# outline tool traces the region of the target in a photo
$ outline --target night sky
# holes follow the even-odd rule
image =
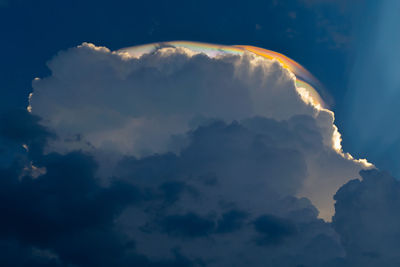
[[[394,0],[374,1],[370,0],[204,1],[115,1],[0,0],[0,198],[0,266],[7,266],[363,266],[400,266],[400,181],[400,125],[398,120],[400,95],[399,4]],[[293,75],[279,63],[249,53],[224,55],[219,57],[196,53],[186,48],[169,46],[161,43],[175,40],[231,45],[250,45],[279,52],[298,62],[320,81],[317,90],[328,105],[326,110],[308,103],[298,95]],[[160,47],[140,57],[114,52],[120,49],[149,43],[160,43]]]

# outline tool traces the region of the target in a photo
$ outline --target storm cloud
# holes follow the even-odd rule
[[[0,223],[0,262],[4,265],[33,266],[305,266],[364,266],[373,258],[374,266],[395,266],[398,261],[396,256],[398,193],[399,183],[393,178],[377,170],[365,171],[365,162],[355,160],[334,145],[337,133],[332,112],[306,104],[296,90],[294,76],[277,62],[263,59],[247,54],[240,56],[231,55],[215,58],[178,48],[164,48],[138,58],[89,44],[84,44],[57,55],[49,64],[51,76],[34,80],[29,111],[15,111],[0,116],[1,164],[0,173],[0,211],[3,217]]]
[[[178,155],[190,143],[185,133],[214,120],[220,120],[227,123],[244,121],[248,118],[259,117],[275,120],[275,125],[271,122],[261,123],[250,121],[248,126],[258,132],[265,133],[275,142],[286,142],[287,148],[301,153],[306,165],[306,174],[303,182],[297,185],[299,197],[308,197],[318,208],[323,218],[329,219],[333,212],[333,195],[339,187],[351,178],[359,177],[357,172],[367,165],[352,159],[340,150],[340,136],[334,123],[334,116],[331,111],[318,108],[304,102],[296,87],[294,76],[277,62],[249,54],[212,57],[183,48],[163,47],[152,53],[136,57],[124,52],[112,52],[107,48],[85,43],[80,46],[59,53],[48,65],[52,73],[49,77],[35,79],[29,108],[34,114],[43,118],[42,123],[60,137],[47,146],[47,152],[55,151],[64,153],[79,149],[93,153],[98,161],[101,176],[112,176],[115,164],[125,156],[145,157],[157,153],[173,152]],[[293,146],[295,136],[301,134],[304,143]],[[284,159],[273,164],[287,170]],[[290,120],[299,115],[299,120]],[[281,141],[278,131],[282,131]],[[295,135],[290,131],[299,131]]]

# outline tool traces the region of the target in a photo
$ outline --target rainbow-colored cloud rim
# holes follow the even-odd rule
[[[296,77],[296,86],[303,99],[311,104],[315,107],[324,108],[328,108],[327,104],[322,99],[318,90],[322,90],[322,87],[320,83],[313,75],[297,62],[282,54],[269,50],[257,47],[245,45],[234,45],[232,46],[206,43],[185,41],[172,41],[170,42],[154,43],[143,45],[130,47],[119,50],[119,51],[128,53],[133,56],[138,57],[146,53],[150,53],[161,47],[183,47],[199,53],[204,53],[211,57],[226,54],[244,54],[246,51],[271,60],[276,60],[285,68],[292,72]]]

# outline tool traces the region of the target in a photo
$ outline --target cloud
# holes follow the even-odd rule
[[[128,155],[117,166],[118,172],[108,185],[102,185],[95,174],[98,167],[93,157],[86,152],[35,154],[36,165],[46,169],[46,173],[35,178],[28,174],[21,177],[23,165],[13,164],[1,169],[0,194],[2,198],[0,209],[4,217],[0,224],[0,245],[7,252],[7,257],[0,257],[2,263],[49,265],[53,266],[69,264],[80,266],[203,266],[229,266],[250,262],[254,267],[270,262],[283,261],[290,255],[290,264],[301,262],[317,262],[302,251],[321,234],[336,244],[337,237],[328,224],[316,218],[318,213],[308,200],[286,195],[296,189],[284,184],[274,185],[272,179],[261,181],[256,172],[271,157],[277,156],[286,149],[250,146],[261,137],[237,123],[228,125],[222,122],[214,122],[189,134],[193,141],[179,156],[170,153],[137,159]],[[296,234],[289,244],[284,243],[288,234],[286,230],[278,236],[269,229],[289,220],[297,228],[301,227],[301,234]],[[26,113],[23,120],[19,120],[17,129],[24,130],[29,124],[34,128],[41,128],[35,116]],[[212,146],[204,147],[209,141],[219,139],[223,141],[215,151]],[[272,238],[271,251],[261,253],[266,241]],[[339,255],[335,250],[333,254],[322,256],[318,263]],[[34,139],[41,135],[42,131],[37,131],[29,137]],[[245,188],[240,176],[245,177],[250,186]],[[258,190],[251,180],[256,181],[264,190]],[[272,175],[280,170],[269,165]],[[232,170],[228,170],[229,162],[237,164]],[[287,159],[295,162],[300,159],[295,156]],[[26,152],[27,161],[32,160],[32,155]],[[257,157],[258,163],[251,159],[252,154]],[[229,256],[240,252],[242,256],[238,257]],[[288,173],[294,180],[298,176]],[[219,152],[210,158],[212,151]],[[254,199],[248,198],[247,194],[254,195]],[[220,152],[220,147],[228,150]],[[268,189],[268,184],[276,187]]]
[[[9,162],[19,154],[21,158],[24,151],[23,144],[27,147],[29,146],[29,153],[33,158],[37,155],[41,154],[44,147],[48,140],[54,138],[54,135],[41,125],[39,124],[40,118],[36,116],[32,116],[24,110],[10,110],[0,114],[0,158],[1,166],[6,166],[11,163]]]
[[[310,114],[314,111],[303,103],[296,93],[292,76],[277,63],[249,55],[244,57],[229,56],[216,60],[202,54],[194,55],[189,50],[170,48],[161,49],[157,52],[139,59],[127,58],[124,54],[112,53],[105,48],[99,48],[89,44],[61,53],[49,63],[52,76],[34,81],[34,94],[31,100],[33,113],[43,117],[46,125],[57,130],[58,134],[64,138],[72,138],[74,134],[80,134],[96,148],[109,146],[116,148],[120,152],[138,155],[147,155],[168,150],[168,139],[171,135],[183,133],[189,130],[188,123],[199,117],[224,119],[228,121],[245,118],[257,114],[283,119],[298,113]],[[283,109],[276,103],[287,103],[287,108]],[[271,90],[263,90],[267,85]]]
[[[167,47],[138,58],[86,44],[59,54],[50,62],[51,76],[35,80],[30,112],[24,111],[9,112],[0,116],[0,137],[4,161],[0,168],[0,211],[4,217],[0,222],[0,247],[7,251],[7,256],[0,256],[0,263],[59,266],[153,266],[365,266],[367,261],[379,266],[396,263],[397,239],[398,182],[376,170],[359,173],[366,166],[341,151],[338,133],[332,112],[304,103],[296,89],[293,76],[276,62],[249,55],[237,56],[231,55],[213,58],[184,49]],[[328,219],[334,215],[332,224],[320,218]],[[336,201],[336,214],[333,208],[333,195]]]
[[[263,246],[267,246],[273,244],[278,244],[282,242],[284,238],[287,238],[291,236],[296,234],[297,230],[295,224],[289,220],[280,218],[272,215],[263,215],[259,217],[254,221],[254,226],[257,232],[258,232],[262,235],[257,240],[257,245]]]
[[[93,153],[100,166],[100,176],[112,176],[115,164],[124,156],[144,157],[157,153],[172,152],[178,154],[189,144],[185,133],[213,120],[221,120],[226,122],[241,121],[254,116],[274,119],[276,124],[247,121],[264,133],[280,131],[292,136],[282,136],[282,141],[293,144],[297,141],[292,139],[293,131],[298,131],[303,139],[295,148],[287,145],[286,156],[303,158],[305,165],[299,175],[305,178],[290,186],[297,189],[298,196],[310,198],[320,211],[322,217],[328,219],[333,213],[333,195],[339,187],[351,178],[358,177],[358,171],[365,166],[360,162],[355,162],[347,155],[341,154],[340,139],[331,111],[316,108],[304,102],[296,89],[294,76],[277,62],[246,53],[242,55],[227,55],[214,58],[182,48],[163,47],[153,53],[135,57],[123,52],[112,52],[106,48],[86,43],[60,53],[48,63],[52,75],[33,82],[34,91],[29,103],[33,113],[43,118],[41,123],[56,133],[60,137],[48,145],[47,152],[55,151],[65,153],[78,149]],[[291,168],[283,168],[286,164],[283,156],[278,155],[277,160],[271,158],[267,166],[275,164],[290,172]]]
[[[46,167],[47,173],[38,178],[24,177],[20,179],[10,170],[2,170],[1,192],[2,200],[0,210],[4,217],[0,224],[0,237],[5,238],[15,238],[23,244],[30,244],[38,248],[47,248],[63,261],[86,265],[96,265],[102,262],[109,262],[114,257],[120,257],[119,248],[123,248],[123,243],[109,225],[114,217],[124,205],[134,202],[140,197],[134,187],[117,183],[107,188],[102,188],[96,184],[92,174],[95,169],[94,161],[89,157],[80,153],[75,152],[64,156],[52,154],[41,159],[40,166]],[[85,255],[89,250],[104,251],[101,257],[86,259]],[[98,243],[96,238],[100,238],[104,242]]]
[[[400,246],[399,240],[400,232],[398,226],[400,222],[400,216],[398,212],[400,205],[400,183],[387,173],[374,170],[361,172],[363,180],[352,180],[342,187],[335,195],[336,205],[336,211],[333,221],[333,225],[336,231],[340,234],[343,246],[346,249],[348,266],[396,266],[400,264],[400,258],[397,252]]]
[[[303,263],[318,264],[342,255],[337,237],[329,224],[317,218],[319,212],[308,199],[294,197],[306,177],[306,163],[301,152],[297,151],[296,147],[306,146],[312,150],[317,148],[309,147],[300,136],[283,126],[290,123],[261,118],[256,118],[228,124],[217,120],[188,133],[189,145],[181,151],[180,155],[171,154],[155,155],[139,159],[132,156],[126,156],[117,166],[116,176],[125,182],[131,183],[137,187],[144,188],[153,196],[153,200],[138,208],[134,207],[125,211],[119,219],[118,224],[130,236],[135,238],[138,252],[150,258],[169,258],[174,248],[179,247],[182,254],[192,259],[201,259],[209,266],[240,266],[246,263],[255,266],[288,261],[287,265]],[[307,247],[321,239],[321,235],[340,248],[330,254],[326,254],[316,261],[305,251]],[[275,132],[265,131],[268,124]],[[261,126],[256,130],[249,127]],[[284,161],[286,168],[281,168]]]
[[[231,210],[226,212],[221,215],[221,219],[219,220],[218,221],[218,226],[216,230],[217,233],[228,233],[236,231],[241,229],[244,225],[243,225],[245,220],[248,216],[248,212],[233,209]]]
[[[165,217],[162,222],[162,231],[169,235],[187,238],[193,238],[203,236],[205,236],[211,232],[215,226],[214,221],[206,218],[203,218],[194,213],[188,213],[181,215],[170,215]]]

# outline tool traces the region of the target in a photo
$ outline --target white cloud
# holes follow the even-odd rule
[[[314,136],[322,136],[322,145],[312,150],[304,146],[295,148],[303,154],[307,164],[307,176],[303,185],[297,188],[297,195],[309,198],[320,211],[322,217],[328,219],[333,213],[333,195],[340,186],[350,179],[359,177],[357,172],[365,166],[342,153],[337,130],[333,123],[335,115],[330,111],[316,108],[304,102],[295,88],[295,76],[275,61],[268,60],[248,53],[241,55],[226,55],[213,58],[181,48],[163,48],[151,54],[146,54],[139,58],[131,57],[125,53],[113,52],[106,48],[85,43],[79,46],[60,53],[49,62],[51,76],[34,80],[33,85],[34,91],[29,103],[33,113],[43,118],[43,123],[55,132],[60,138],[49,145],[48,151],[66,152],[78,149],[93,152],[99,160],[101,169],[108,174],[112,174],[113,162],[124,156],[133,156],[140,157],[171,151],[179,153],[179,149],[185,142],[178,141],[186,132],[194,129],[202,120],[219,119],[229,122],[256,116],[271,118],[279,121],[288,120],[297,115],[307,115],[313,117],[317,125],[314,129],[318,134],[303,131],[304,138],[312,145]],[[298,132],[307,127],[307,120],[301,121],[297,126]],[[285,159],[281,160],[280,165],[285,169]]]

